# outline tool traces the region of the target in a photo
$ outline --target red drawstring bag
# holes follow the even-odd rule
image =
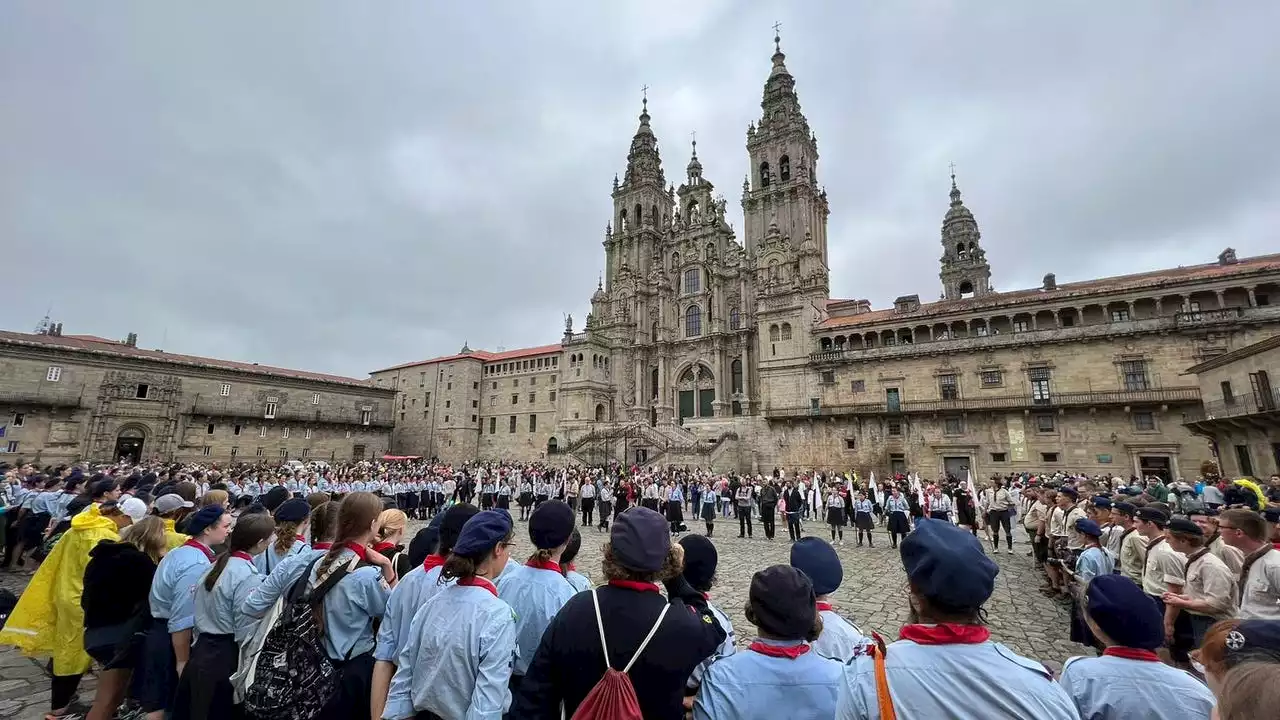
[[[572,716],[572,720],[644,720],[633,685],[627,674],[656,633],[670,605],[665,605],[653,626],[623,670],[619,671],[612,667],[608,654],[607,643],[597,596],[593,588],[592,598],[606,666],[605,673],[587,695]]]

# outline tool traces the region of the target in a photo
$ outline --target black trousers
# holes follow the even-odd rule
[[[592,525],[592,520],[595,503],[595,498],[580,498],[582,518],[582,526],[588,526]]]
[[[798,541],[801,537],[801,511],[788,511],[786,515],[789,537],[793,541]]]
[[[735,507],[740,528],[740,537],[751,537],[753,529],[751,511],[749,507]]]
[[[776,530],[775,522],[776,506],[771,504],[761,505],[761,524],[766,537],[770,540],[774,538]]]

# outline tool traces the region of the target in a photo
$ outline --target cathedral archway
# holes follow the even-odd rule
[[[679,374],[676,386],[678,402],[678,416],[681,423],[687,418],[709,418],[714,416],[714,404],[716,397],[714,374],[707,365],[697,362],[689,365]]]

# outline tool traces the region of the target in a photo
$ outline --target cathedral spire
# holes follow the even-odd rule
[[[692,134],[691,144],[692,148],[691,159],[687,167],[688,182],[690,185],[697,184],[701,179],[703,168],[697,156],[696,144],[696,130]]]
[[[964,204],[956,181],[955,166],[951,164],[950,205],[942,222],[941,239],[944,251],[941,261],[941,274],[945,299],[953,300],[971,296],[981,296],[990,292],[990,268],[980,243],[981,235],[976,221],[972,213]]]
[[[647,109],[647,84],[642,89],[642,111],[639,116],[639,126],[632,140],[627,159],[627,166],[622,183],[629,186],[647,181],[656,181],[660,187],[666,184],[663,176],[656,138],[650,125],[651,118]]]

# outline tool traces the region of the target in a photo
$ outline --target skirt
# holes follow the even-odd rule
[[[950,518],[950,512],[943,510],[930,511],[929,515],[931,519],[940,520],[949,522]]]
[[[904,535],[911,531],[906,513],[899,511],[889,512],[887,527],[890,533]]]
[[[1089,647],[1096,647],[1097,641],[1084,619],[1080,608],[1078,602],[1073,599],[1071,609],[1070,636],[1070,640]]]
[[[844,522],[845,513],[844,508],[827,506],[826,521],[827,525],[842,526],[846,523]]]
[[[597,510],[601,522],[603,522],[611,515],[613,502],[608,501],[598,501]]]
[[[677,502],[668,502],[666,505],[666,517],[669,522],[674,523],[683,522],[684,518],[682,504]]]
[[[370,707],[371,683],[374,665],[373,653],[371,651],[342,662],[334,661],[334,665],[340,674],[338,688],[334,696],[319,714],[316,720],[370,720]]]
[[[145,636],[132,681],[132,696],[139,701],[144,712],[154,712],[168,709],[172,706],[173,696],[178,684],[176,660],[168,627],[168,620],[163,618],[153,618]]]
[[[497,494],[497,507],[501,509],[510,509],[510,504],[511,496],[508,494]]]
[[[534,501],[534,497],[531,492],[525,491],[520,494],[518,502],[519,505],[526,508],[532,505]]]
[[[191,648],[189,660],[178,683],[172,709],[172,720],[220,720],[233,717],[234,689],[229,679],[238,670],[239,647],[232,634],[201,634]]]
[[[658,510],[659,501],[655,498],[644,498],[641,502],[642,506],[650,509],[656,511]]]
[[[854,523],[857,529],[868,531],[873,530],[875,526],[875,522],[871,513],[867,512],[854,512]]]
[[[487,508],[492,507],[494,500],[494,493],[481,493],[481,506]]]
[[[151,620],[149,613],[144,616],[138,615],[133,619],[115,625],[85,629],[84,638],[86,652],[105,670],[114,670],[133,669],[141,652],[142,644]]]
[[[703,503],[701,506],[701,519],[709,523],[714,522],[717,515],[715,503]]]

